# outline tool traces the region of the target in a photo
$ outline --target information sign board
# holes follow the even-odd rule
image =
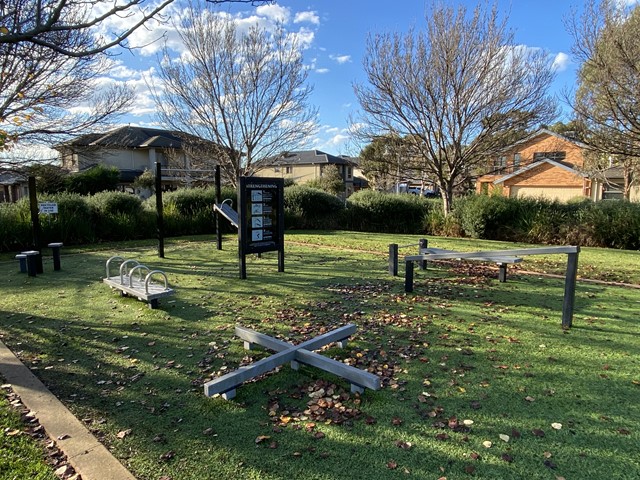
[[[38,204],[39,208],[39,213],[44,214],[57,214],[58,212],[58,204],[54,202],[41,202]]]
[[[238,195],[239,217],[239,253],[241,265],[241,278],[246,278],[245,255],[255,253],[261,253],[271,251],[279,251],[279,271],[284,271],[284,179],[277,178],[241,177]]]

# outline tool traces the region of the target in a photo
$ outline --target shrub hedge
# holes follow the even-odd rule
[[[640,204],[611,200],[594,203],[589,201],[571,202],[566,204],[539,199],[514,199],[497,196],[473,195],[456,200],[452,215],[443,216],[441,200],[402,194],[391,194],[367,190],[354,193],[345,203],[337,197],[316,189],[293,185],[285,188],[285,227],[303,229],[345,229],[359,231],[458,236],[534,243],[583,245],[636,250],[640,249]],[[58,203],[58,215],[41,215],[42,243],[61,241],[67,245],[141,238],[153,238],[156,234],[155,196],[141,202],[136,196],[119,192],[104,192],[91,196],[68,193],[39,196],[39,201],[53,201]],[[163,193],[165,231],[167,236],[194,234],[212,234],[216,231],[213,210],[215,195],[213,189],[197,188]],[[0,250],[15,251],[30,247],[32,241],[28,200],[24,199],[16,203],[0,204]],[[223,189],[223,198],[231,198],[236,209],[236,191],[227,187]],[[227,221],[221,220],[220,225],[224,232],[236,231]]]

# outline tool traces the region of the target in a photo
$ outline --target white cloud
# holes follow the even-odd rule
[[[351,62],[351,56],[349,55],[330,55],[329,58],[335,61],[339,64],[343,64],[349,62]]]
[[[559,72],[563,71],[567,69],[571,62],[570,56],[560,51],[555,57],[553,61],[552,67],[554,71]]]
[[[283,23],[285,24],[289,22],[291,14],[290,10],[277,4],[271,5],[261,5],[256,8],[256,13],[260,16],[265,17],[273,21]]]
[[[296,13],[294,19],[294,23],[299,23],[306,22],[318,25],[320,24],[320,19],[316,12],[312,11],[305,11]]]
[[[321,74],[325,74],[330,72],[331,71],[327,68],[317,68],[316,70],[315,68],[315,73]]]
[[[315,32],[303,27],[297,32],[292,32],[288,34],[293,37],[300,48],[304,50],[309,48],[312,44],[315,38]]]

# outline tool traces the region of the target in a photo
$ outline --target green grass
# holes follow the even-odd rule
[[[29,430],[21,420],[19,413],[10,406],[6,396],[7,390],[1,390],[0,395],[0,478],[8,480],[30,479],[45,480],[54,480],[58,477],[53,474],[53,470],[44,460],[43,445],[29,436]],[[4,378],[0,377],[0,383]]]
[[[178,239],[167,242],[165,259],[158,259],[152,244],[93,251],[78,249],[62,258],[63,271],[53,273],[50,259],[45,259],[45,273],[32,279],[18,273],[14,260],[3,264],[8,273],[1,278],[0,336],[41,379],[140,479],[157,479],[166,474],[175,480],[210,478],[251,479],[361,479],[427,478],[470,479],[637,478],[640,437],[640,342],[637,319],[640,290],[579,282],[576,295],[574,326],[568,333],[560,328],[563,280],[534,275],[511,275],[507,283],[497,283],[496,272],[478,264],[434,266],[425,272],[417,271],[414,294],[403,294],[403,279],[387,276],[387,243],[412,243],[419,237],[327,232],[323,234],[303,232],[287,235],[286,272],[278,274],[275,253],[248,259],[248,280],[238,280],[237,254],[233,236],[225,239],[224,251],[216,251],[212,239]],[[241,387],[233,402],[203,396],[202,382],[268,355],[261,351],[244,351],[232,328],[240,324],[296,343],[350,322],[358,324],[358,332],[345,350],[330,347],[321,353],[382,375],[384,389],[358,397],[349,394],[349,384],[308,366],[296,372],[287,367]],[[106,259],[116,253],[165,270],[178,292],[153,311],[134,299],[120,297],[100,282]],[[581,254],[579,274],[605,279],[616,269],[615,280],[637,283],[637,253],[585,248]],[[347,411],[317,417],[306,412],[309,392],[332,388]],[[550,257],[536,262],[525,260],[521,268],[563,272],[565,259]],[[511,244],[458,240],[455,247],[464,250],[496,249]],[[430,238],[430,245],[454,249],[451,240]],[[335,248],[318,248],[318,242]],[[118,439],[118,432],[132,431]]]

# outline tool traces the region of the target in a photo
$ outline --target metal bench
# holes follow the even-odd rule
[[[160,270],[153,270],[135,260],[131,259],[126,260],[118,256],[113,256],[106,261],[106,277],[102,280],[113,289],[119,290],[122,296],[130,295],[148,303],[149,307],[153,309],[157,308],[159,299],[174,294],[176,290],[169,288],[166,274]],[[111,263],[121,262],[120,265],[118,275],[111,275]],[[160,284],[151,280],[155,277],[159,277],[164,281]]]
[[[239,218],[238,214],[232,207],[232,199],[226,199],[220,204],[214,204],[214,210],[219,212],[221,214],[236,228],[238,228],[239,222]]]

